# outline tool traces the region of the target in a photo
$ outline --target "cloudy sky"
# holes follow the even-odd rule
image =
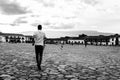
[[[66,31],[73,30],[94,30],[104,32],[120,33],[120,0],[0,0],[0,31],[5,32],[13,32],[11,33],[18,32],[31,31],[35,31],[38,24],[42,24],[44,30],[68,30]]]

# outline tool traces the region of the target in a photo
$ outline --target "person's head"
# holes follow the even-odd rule
[[[38,25],[38,30],[42,30],[42,25]]]

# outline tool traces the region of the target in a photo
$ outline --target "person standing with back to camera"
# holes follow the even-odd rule
[[[44,48],[45,44],[44,41],[45,43],[45,34],[42,30],[42,25],[38,25],[38,31],[35,32],[33,36],[34,40],[34,44],[33,44],[35,47],[36,60],[38,69],[41,70],[41,66],[43,53]]]

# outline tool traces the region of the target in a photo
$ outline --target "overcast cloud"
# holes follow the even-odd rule
[[[16,15],[19,14],[17,15],[22,14],[28,13],[27,12],[26,8],[20,6],[19,3],[18,3],[14,1],[4,0],[0,0],[0,9],[3,14],[12,15]]]
[[[95,30],[105,32],[115,32],[120,33],[120,27],[119,29],[120,23],[120,0],[0,0],[0,19],[1,17],[0,24],[0,30],[4,32],[8,32],[4,30],[6,29],[2,29],[2,27],[10,28],[14,26],[17,30],[17,27],[28,27],[31,29],[25,29],[28,30],[33,30],[36,28],[33,28],[39,24],[41,24],[43,25],[45,30],[53,29],[54,30],[58,30],[62,29],[69,30]],[[22,31],[21,29],[20,31]]]

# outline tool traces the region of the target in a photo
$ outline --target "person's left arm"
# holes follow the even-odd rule
[[[34,32],[33,37],[33,39],[32,44],[34,47],[36,35]]]

